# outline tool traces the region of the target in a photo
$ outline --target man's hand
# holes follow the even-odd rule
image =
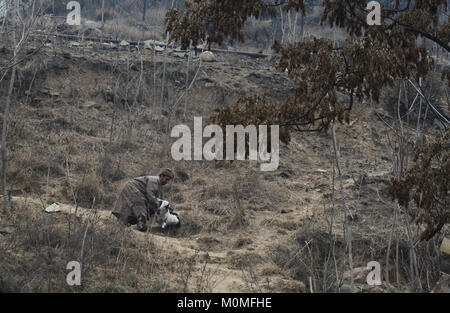
[[[138,219],[137,225],[137,229],[142,232],[146,232],[148,228],[146,222],[146,220],[144,216],[139,216]]]

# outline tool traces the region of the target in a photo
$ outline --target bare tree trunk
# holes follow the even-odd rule
[[[104,27],[104,3],[105,5],[104,0],[102,0],[102,16],[101,16],[102,30]]]
[[[354,291],[353,264],[352,247],[352,236],[351,227],[349,224],[349,219],[353,220],[353,216],[349,211],[349,209],[346,204],[342,176],[342,170],[340,161],[339,150],[335,130],[335,125],[332,121],[332,135],[335,154],[337,169],[338,167],[338,174],[340,182],[340,190],[343,203],[344,211],[344,220],[345,234],[346,242],[348,247],[349,259],[350,270],[351,286],[352,291]]]
[[[145,21],[146,12],[147,8],[147,0],[143,0],[143,12],[142,21]]]
[[[335,242],[333,234],[333,228],[335,212],[335,170],[334,159],[331,159],[332,177],[332,201],[331,216],[329,226],[329,230],[328,235],[329,233],[330,246],[327,258],[325,262],[323,274],[323,287],[322,285],[323,292],[327,292],[327,275],[328,263],[332,253],[334,249]],[[339,284],[338,277],[336,274],[337,283]]]
[[[392,240],[394,229],[396,227],[397,219],[398,204],[397,203],[397,208],[394,208],[394,216],[390,234],[389,237],[387,250],[386,259],[386,269],[385,273],[387,285],[387,289],[389,293],[390,290],[389,271],[389,264],[390,252]]]
[[[163,72],[162,85],[161,92],[160,111],[160,116],[158,120],[158,128],[161,129],[161,126],[160,121],[162,117],[162,110],[164,98],[164,93],[166,78],[166,62],[169,46],[169,42],[170,34],[171,33],[167,32],[166,37],[166,51],[164,51],[163,64]],[[171,9],[173,9],[174,5],[174,0],[172,0]]]
[[[152,110],[152,114],[154,114],[154,110],[156,109],[156,45],[154,42],[153,49],[153,54],[152,59],[153,57],[153,101]]]
[[[301,22],[300,37],[300,41],[303,42],[304,36],[304,26],[305,20],[304,22],[305,17],[303,13],[301,16],[301,20],[300,24]]]
[[[296,37],[297,28],[298,20],[298,18],[299,12],[296,12],[295,16],[294,23],[292,31],[292,43],[294,46],[297,38]]]
[[[6,181],[6,175],[7,159],[6,150],[7,128],[9,113],[16,74],[17,52],[16,29],[16,19],[18,15],[19,7],[18,0],[14,0],[14,5],[12,17],[12,31],[13,53],[13,62],[12,71],[6,102],[4,116],[3,120],[2,135],[1,152],[2,156],[2,191],[4,199],[4,209],[6,212],[9,208],[9,196],[7,192]]]
[[[164,99],[164,93],[166,78],[166,64],[167,52],[168,51],[164,51],[163,64],[163,73],[161,90],[160,105],[159,115],[158,122],[158,129],[161,129],[161,121],[160,123],[162,116],[162,110]],[[168,49],[168,45],[166,48],[166,50]],[[169,34],[167,37],[168,40],[169,36]]]
[[[284,44],[285,40],[285,28],[284,24],[283,11],[280,5],[280,16],[281,28],[282,34],[281,43]]]
[[[186,77],[186,91],[184,106],[184,112],[183,117],[185,121],[186,119],[187,99],[189,84],[189,72],[191,55],[192,47],[192,39],[190,42],[188,58],[187,64]]]
[[[422,134],[420,125],[420,121],[422,109],[422,105],[423,101],[422,97],[420,97],[419,102],[419,109],[417,121],[417,136],[419,139],[422,144]],[[419,78],[419,87],[421,87],[422,79],[423,78]]]

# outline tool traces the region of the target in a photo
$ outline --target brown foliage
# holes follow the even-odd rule
[[[367,13],[366,9],[367,1],[359,0],[343,1],[323,0],[324,11],[320,23],[326,22],[332,27],[345,28],[349,34],[346,44],[343,48],[334,48],[330,42],[316,39],[299,45],[283,46],[277,42],[273,45],[274,50],[282,55],[277,68],[288,70],[290,78],[297,83],[295,96],[289,97],[281,104],[268,104],[260,97],[243,97],[232,107],[216,113],[213,119],[229,123],[253,116],[252,120],[276,122],[285,126],[296,126],[298,130],[326,130],[332,121],[349,121],[354,99],[373,98],[377,102],[382,88],[393,83],[396,78],[407,78],[414,75],[417,79],[426,75],[433,64],[433,60],[429,57],[425,48],[416,44],[417,36],[423,36],[449,51],[448,40],[449,29],[447,23],[439,23],[438,7],[447,8],[446,0],[409,2],[401,9],[399,1],[391,1],[390,6],[381,11],[385,23],[380,26],[369,26],[366,21]],[[165,16],[168,23],[167,30],[171,32],[171,40],[179,40],[185,49],[191,40],[195,46],[201,39],[213,43],[221,44],[224,38],[243,40],[241,30],[248,17],[260,18],[264,13],[274,17],[276,7],[282,5],[285,10],[295,9],[304,12],[304,4],[302,0],[282,2],[276,0],[267,2],[259,0],[233,1],[214,0],[206,1],[193,0],[186,2],[186,11],[182,14],[176,10],[172,10]],[[350,97],[349,101],[341,102],[337,100],[337,92],[344,92]],[[246,115],[242,118],[238,118],[244,104]]]
[[[415,160],[416,164],[402,175],[398,181],[394,181],[389,190],[391,196],[399,201],[399,204],[408,208],[408,212],[416,224],[423,224],[427,226],[421,235],[421,240],[430,240],[445,224],[450,222],[450,199],[449,195],[450,177],[450,129],[447,132],[438,138],[429,140],[424,139],[423,145],[416,144],[415,149]],[[416,207],[412,209],[409,205],[412,200],[415,203]]]
[[[447,11],[447,0],[427,1],[423,0],[403,2],[386,0],[382,9],[382,26],[369,26],[367,22],[366,0],[324,0],[321,23],[325,22],[332,27],[345,28],[349,35],[344,46],[335,48],[330,41],[314,39],[308,42],[284,46],[276,41],[272,48],[282,55],[277,68],[288,71],[290,79],[296,83],[295,95],[282,99],[278,103],[266,101],[266,95],[259,95],[242,97],[233,105],[216,111],[210,120],[223,127],[230,124],[245,125],[277,124],[285,128],[283,142],[288,142],[289,130],[294,128],[300,131],[316,131],[327,130],[333,121],[349,122],[354,100],[372,99],[378,102],[383,88],[393,84],[396,79],[423,78],[431,71],[434,62],[425,47],[417,44],[417,39],[422,36],[450,52],[449,41],[450,30],[449,22],[439,21],[439,10]],[[195,46],[200,40],[221,44],[224,37],[243,41],[241,30],[248,17],[258,18],[267,13],[274,18],[276,6],[283,5],[285,10],[294,9],[305,13],[303,0],[282,2],[275,0],[267,2],[260,0],[213,0],[205,1],[186,1],[186,10],[183,15],[175,9],[165,15],[172,40],[179,40],[185,49],[192,40]],[[406,206],[413,199],[419,209],[408,211],[416,223],[428,225],[421,239],[429,239],[449,221],[448,198],[449,173],[448,130],[446,135],[433,143],[426,143],[416,151],[417,164],[392,186],[391,194]],[[449,79],[448,71],[443,71],[442,80]],[[346,101],[337,97],[340,92],[347,95]]]

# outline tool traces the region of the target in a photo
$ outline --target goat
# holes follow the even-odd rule
[[[173,209],[168,201],[162,200],[160,200],[161,204],[158,210],[156,211],[155,216],[156,221],[161,224],[161,228],[164,230],[167,226],[175,225],[174,226],[178,227],[181,225],[181,221],[179,216],[178,214],[173,212]]]

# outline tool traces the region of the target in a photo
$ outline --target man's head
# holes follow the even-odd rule
[[[163,186],[169,183],[174,177],[174,175],[171,169],[167,168],[163,170],[162,170],[160,174],[159,175],[160,181]]]

